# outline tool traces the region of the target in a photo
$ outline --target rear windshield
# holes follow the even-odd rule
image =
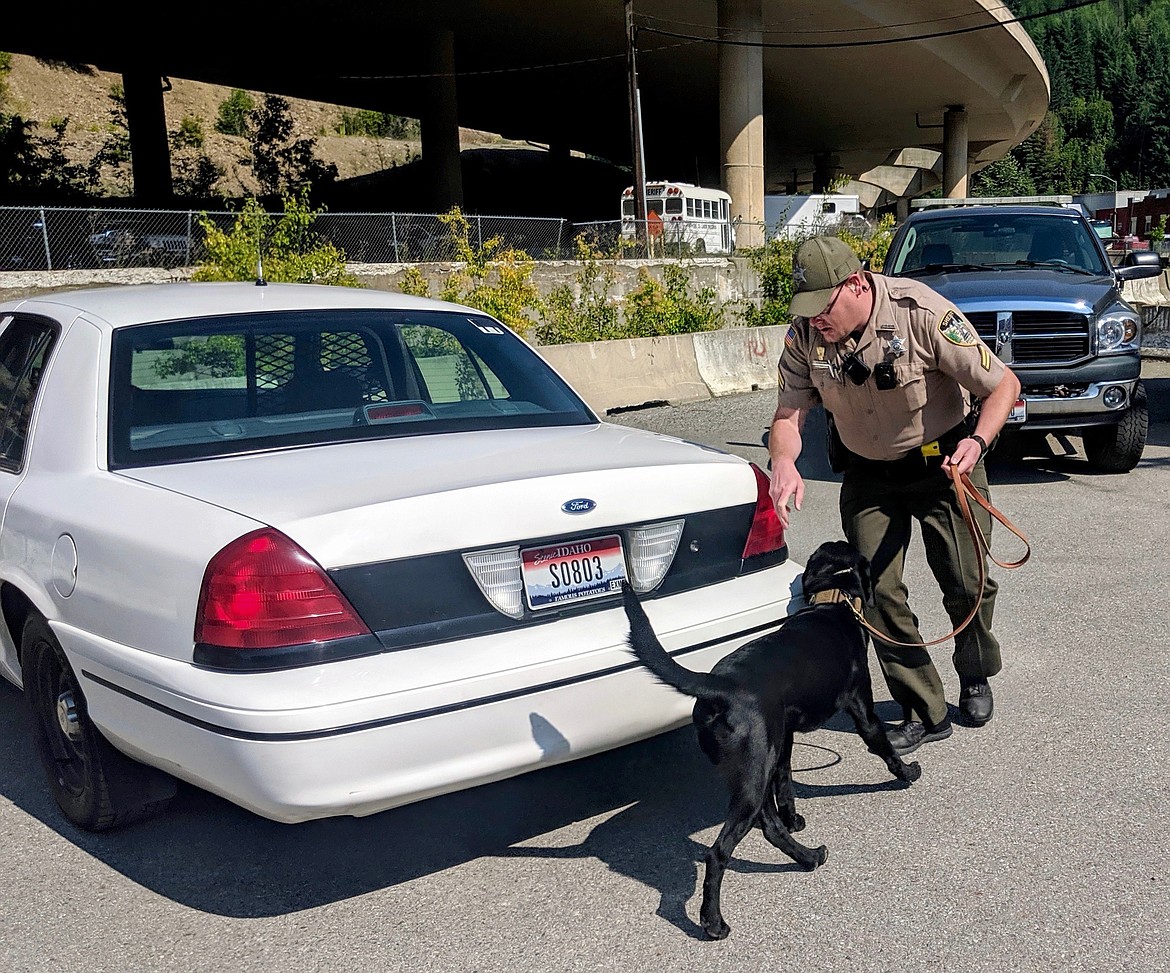
[[[588,407],[525,342],[490,318],[464,313],[381,310],[315,310],[163,322],[115,331],[110,382],[110,466],[138,466],[342,441],[535,426],[586,424],[598,421]]]
[[[1097,239],[1083,220],[1059,216],[990,214],[965,214],[959,208],[952,218],[922,220],[907,226],[907,231],[885,263],[886,273],[901,274],[924,270],[932,266],[949,264],[1005,267],[1049,264],[1102,274],[1112,272]]]

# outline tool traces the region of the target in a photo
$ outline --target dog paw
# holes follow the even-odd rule
[[[811,850],[811,854],[807,862],[801,863],[806,871],[812,871],[824,864],[827,860],[828,856],[828,851],[826,846],[823,845]]]
[[[794,814],[792,818],[791,822],[785,823],[790,833],[794,833],[804,830],[806,826],[806,820],[801,814]]]
[[[705,933],[709,939],[716,941],[726,939],[730,933],[730,926],[720,918],[715,922],[704,922],[703,927]]]
[[[903,781],[908,784],[918,780],[921,776],[921,768],[919,762],[903,762],[904,773],[900,776]]]

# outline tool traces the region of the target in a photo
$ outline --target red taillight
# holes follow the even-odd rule
[[[776,512],[769,493],[770,482],[768,477],[755,463],[751,464],[757,483],[757,503],[751,527],[742,555],[746,559],[774,551],[784,546],[784,530]]]
[[[370,631],[321,567],[288,538],[276,530],[264,528],[242,536],[222,549],[209,562],[201,587],[195,629],[195,642],[235,649],[266,649],[366,634]]]

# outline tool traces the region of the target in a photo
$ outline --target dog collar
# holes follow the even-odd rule
[[[814,593],[807,600],[810,605],[840,603],[848,603],[856,614],[861,615],[862,603],[860,597],[850,596],[839,589],[833,588]]]

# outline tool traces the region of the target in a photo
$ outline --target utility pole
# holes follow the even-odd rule
[[[647,226],[647,213],[640,94],[638,86],[636,51],[636,32],[633,21],[633,0],[624,0],[627,44],[627,57],[632,154],[634,166],[634,192],[636,231],[640,240],[645,237]]]

